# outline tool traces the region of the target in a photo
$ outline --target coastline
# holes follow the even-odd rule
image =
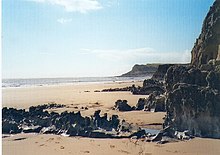
[[[154,155],[161,154],[168,155],[172,154],[179,155],[209,154],[220,154],[220,148],[216,146],[220,145],[220,140],[212,139],[196,138],[192,140],[165,144],[160,144],[144,142],[140,140],[137,141],[129,139],[100,139],[76,137],[67,137],[56,135],[28,134],[19,134],[4,138],[3,139],[3,154],[7,155],[20,154],[26,155],[35,153],[39,154],[52,154],[56,155],[61,154],[75,154],[79,155],[88,154],[97,155],[106,153],[111,154],[128,154],[137,155],[141,154],[148,155]],[[111,110],[116,100],[121,99],[126,99],[130,105],[136,105],[138,98],[148,97],[145,95],[133,95],[129,92],[93,92],[96,90],[100,90],[108,88],[122,88],[133,84],[142,86],[142,82],[111,82],[109,83],[97,83],[81,85],[55,86],[48,86],[16,89],[18,88],[3,89],[3,106],[21,108],[27,108],[34,105],[44,104],[50,102],[67,105],[67,107],[56,110],[56,112],[71,111],[80,111],[82,115],[89,116],[93,114],[95,110],[101,110],[101,114],[106,113],[110,115],[114,114],[118,115],[120,119],[124,119],[130,123],[136,124],[142,127],[145,127],[153,129],[162,129],[162,126],[154,125],[148,125],[154,123],[162,123],[165,112],[156,112],[156,113],[141,111],[122,112]],[[88,107],[88,110],[82,109],[80,107]],[[79,109],[75,109],[76,105]],[[27,149],[26,145],[30,146]]]

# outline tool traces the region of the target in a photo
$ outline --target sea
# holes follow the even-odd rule
[[[149,76],[141,77],[100,77],[82,77],[64,78],[36,78],[18,79],[2,79],[2,88],[14,88],[33,87],[49,86],[66,85],[73,85],[80,84],[99,83],[118,82],[130,82],[143,81],[143,80],[151,78],[150,74]]]

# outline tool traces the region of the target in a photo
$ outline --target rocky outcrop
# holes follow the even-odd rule
[[[104,89],[100,92],[111,92],[124,91],[131,91],[132,90],[132,86],[128,87],[120,88],[114,88]]]
[[[164,80],[165,75],[169,67],[173,66],[175,64],[161,64],[163,65],[159,65],[157,71],[153,74],[152,79],[157,80]]]
[[[147,76],[151,75],[157,70],[158,66],[157,64],[154,64],[140,65],[137,64],[133,66],[132,70],[127,73],[126,73],[120,76],[125,77],[136,77]]]
[[[190,67],[172,66],[168,71],[165,80],[166,88],[167,92],[166,101],[166,110],[167,112],[164,124],[164,127],[172,127],[173,130],[178,131],[183,131],[188,130],[189,134],[196,136],[205,137],[220,138],[220,84],[220,73],[219,66],[213,66],[214,69],[210,71],[205,70],[201,71],[200,69],[194,67]]]
[[[192,58],[190,66],[175,66],[169,67],[165,77],[166,97],[166,102],[165,100],[167,114],[166,115],[164,124],[164,128],[170,128],[172,132],[171,136],[175,136],[178,138],[187,137],[186,134],[202,137],[220,138],[220,67],[219,55],[220,33],[220,0],[216,0],[207,15],[203,24],[202,32],[196,42],[194,47],[192,51]]]
[[[163,96],[158,96],[155,94],[150,94],[148,98],[141,98],[139,99],[137,104],[136,106],[136,110],[141,110],[155,112],[165,112],[165,97]]]
[[[117,115],[113,115],[109,118],[105,113],[102,117],[100,114],[100,110],[95,111],[94,115],[90,117],[85,117],[81,116],[80,112],[64,112],[60,113],[53,112],[49,113],[45,108],[45,105],[41,105],[43,106],[30,107],[28,112],[23,109],[5,108],[2,109],[2,133],[5,134],[28,133],[54,134],[64,134],[70,136],[79,136],[97,138],[129,138],[130,136],[140,132],[142,130],[139,127],[128,123],[124,120],[120,121]]]
[[[130,111],[135,109],[133,108],[129,105],[128,106],[127,100],[117,100],[115,103],[115,105],[113,109],[115,110],[124,111]]]
[[[146,79],[148,80],[144,80],[143,85],[144,86],[140,87],[141,86],[135,87],[133,84],[131,92],[135,95],[148,95],[152,93],[163,94],[165,91],[163,85],[163,83],[156,80],[150,79]]]
[[[191,61],[192,65],[199,66],[203,64],[207,64],[209,61],[213,59],[216,60],[219,54],[220,48],[219,50],[220,40],[220,0],[216,0],[213,5],[210,9],[203,23],[202,31],[199,37],[196,41],[194,46],[192,50],[192,57]]]

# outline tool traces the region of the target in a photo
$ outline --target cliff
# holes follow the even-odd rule
[[[165,77],[166,97],[165,106],[166,104],[166,111],[167,111],[164,124],[164,128],[170,128],[174,131],[187,131],[192,135],[202,137],[220,138],[220,69],[220,58],[219,54],[220,34],[220,0],[216,0],[211,8],[204,21],[202,31],[199,37],[196,42],[194,47],[192,51],[192,56],[191,65],[185,66],[172,66],[168,69]]]
[[[161,64],[163,65],[159,65],[157,71],[153,74],[152,79],[159,80],[164,80],[164,77],[169,67],[173,66],[175,64]]]
[[[203,23],[202,29],[201,33],[194,46],[192,50],[192,58],[191,63],[196,66],[199,66],[203,64],[207,64],[211,59],[217,59],[217,58],[220,53],[219,44],[220,46],[220,0],[216,0],[213,5],[210,9]]]
[[[190,64],[161,64],[160,66],[159,64],[157,71],[153,74],[152,79],[156,80],[163,81],[168,69],[172,66],[187,66]]]
[[[138,77],[151,75],[155,72],[156,72],[157,69],[159,65],[157,64],[153,64],[139,65],[137,64],[133,66],[132,70],[127,73],[120,75],[123,77]]]

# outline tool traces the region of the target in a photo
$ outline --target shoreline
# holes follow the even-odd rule
[[[2,138],[3,154],[8,155],[21,154],[25,155],[32,154],[52,154],[56,155],[61,154],[71,154],[84,155],[86,154],[97,155],[105,153],[106,155],[111,154],[123,155],[128,154],[137,155],[141,154],[148,155],[155,155],[159,154],[170,155],[174,154],[177,155],[192,155],[196,154],[205,155],[212,151],[212,154],[220,154],[220,147],[213,147],[220,145],[220,140],[216,139],[212,139],[196,138],[189,141],[183,141],[172,143],[162,144],[164,145],[159,144],[133,140],[129,139],[101,139],[93,138],[71,137],[66,137],[58,135],[38,134],[31,135],[27,134],[17,134],[10,137]],[[5,89],[2,90],[3,94],[3,106],[9,107],[22,108],[48,103],[53,101],[59,104],[65,104],[68,108],[53,109],[58,113],[63,111],[74,112],[80,111],[83,116],[90,116],[97,110],[101,110],[101,115],[107,112],[109,116],[114,114],[118,115],[120,119],[123,119],[130,123],[136,124],[141,127],[145,127],[153,129],[161,129],[162,127],[150,125],[150,126],[146,124],[163,123],[164,112],[157,112],[155,113],[151,112],[139,111],[121,112],[113,110],[112,109],[116,100],[120,99],[124,99],[128,100],[128,104],[132,106],[136,104],[139,98],[144,98],[148,95],[133,95],[129,92],[93,92],[96,90],[100,90],[108,88],[117,88],[129,86],[133,84],[138,85],[142,85],[142,82],[128,82],[118,83],[110,82],[112,83],[82,85],[66,86],[44,87]],[[88,107],[89,110],[81,109],[83,107]],[[25,148],[23,147],[27,145],[31,147]],[[79,107],[77,109],[73,107]]]
[[[41,87],[60,86],[79,85],[100,84],[117,83],[125,83],[138,82],[142,82],[146,79],[148,79],[152,76],[148,76],[144,77],[97,77],[97,79],[92,77],[88,77],[88,80],[86,77],[80,78],[43,78],[25,79],[4,79],[2,82],[2,89],[21,88],[26,88]],[[68,79],[71,79],[71,81],[68,81]],[[24,80],[28,80],[26,81],[24,82]],[[22,84],[24,83],[28,83],[26,84]]]

